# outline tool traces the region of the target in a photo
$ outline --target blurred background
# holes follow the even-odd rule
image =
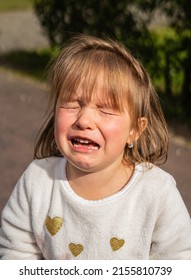
[[[105,35],[123,42],[144,65],[151,77],[159,95],[169,125],[170,141],[169,158],[163,168],[175,177],[179,190],[191,215],[191,82],[191,15],[190,0],[106,0],[100,1],[94,0],[0,0],[0,137],[0,214],[9,196],[21,174],[32,160],[35,137],[44,120],[47,102],[47,91],[45,79],[45,68],[49,60],[58,52],[58,48],[72,35],[79,32],[94,35]]]

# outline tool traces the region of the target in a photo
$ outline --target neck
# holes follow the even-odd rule
[[[133,173],[134,168],[135,167],[131,165],[127,166],[121,163],[120,166],[111,166],[104,168],[106,169],[99,170],[95,172],[85,172],[78,169],[69,163],[67,163],[66,174],[67,172],[67,177],[71,187],[77,195],[89,200],[97,200],[111,195],[121,190],[127,183],[130,179]]]

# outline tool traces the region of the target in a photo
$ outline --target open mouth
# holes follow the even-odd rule
[[[76,147],[87,147],[89,149],[94,150],[98,150],[100,147],[100,145],[95,142],[94,141],[83,138],[72,138],[71,141],[73,146]]]

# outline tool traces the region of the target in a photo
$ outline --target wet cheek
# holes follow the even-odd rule
[[[67,116],[64,116],[66,115],[61,113],[61,112],[58,112],[56,116],[55,125],[55,129],[57,133],[65,132],[66,131],[68,127]]]
[[[55,124],[55,133],[57,136],[62,134],[66,132],[67,130],[67,126],[64,122],[60,121],[57,121]]]
[[[107,122],[107,130],[105,130],[105,132],[109,138],[113,140],[114,142],[114,139],[121,142],[126,141],[127,138],[129,133],[128,127],[126,126],[121,122],[111,123]]]
[[[58,119],[55,123],[55,127],[54,132],[56,143],[60,151],[62,151],[63,145],[63,143],[65,143],[67,136],[66,137],[67,133],[67,128],[65,124],[61,121],[58,121]]]
[[[112,123],[108,121],[107,124],[107,129],[108,133],[120,133],[121,131],[121,123],[117,122],[116,123]]]
[[[55,121],[55,125],[54,132],[55,138],[57,145],[59,148],[60,149],[64,140],[66,136],[66,130],[65,126],[60,123],[56,122]]]

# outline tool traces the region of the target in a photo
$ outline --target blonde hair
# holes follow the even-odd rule
[[[168,142],[168,135],[166,122],[164,118],[159,100],[148,74],[138,60],[121,44],[109,39],[102,39],[85,35],[79,35],[70,39],[57,56],[52,62],[49,68],[48,80],[51,92],[50,105],[50,111],[45,123],[39,132],[35,148],[34,157],[39,158],[54,156],[62,156],[56,145],[54,134],[54,121],[56,105],[60,97],[69,102],[80,86],[83,90],[83,96],[86,100],[90,100],[97,84],[98,77],[100,72],[104,74],[104,97],[110,105],[122,112],[127,106],[130,110],[132,122],[132,128],[139,132],[139,121],[141,117],[147,118],[148,124],[146,128],[135,143],[133,148],[131,149],[126,146],[124,152],[124,162],[136,163],[145,162],[157,164],[165,162],[167,158]]]

